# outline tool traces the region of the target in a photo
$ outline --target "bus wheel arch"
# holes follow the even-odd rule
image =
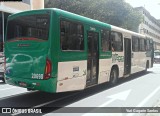
[[[112,86],[116,85],[118,80],[119,74],[119,69],[117,65],[113,65],[111,69],[109,82],[111,86]]]

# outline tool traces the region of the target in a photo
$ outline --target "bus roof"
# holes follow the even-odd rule
[[[118,27],[111,25],[112,30],[115,31],[116,31],[128,34],[135,36],[142,37],[143,38],[147,37],[145,35],[141,34],[128,30]]]
[[[97,28],[98,26],[106,28],[111,29],[111,26],[109,24],[101,22],[97,20],[92,19],[76,14],[70,12],[55,8],[46,8],[44,9],[34,10],[26,11],[14,14],[10,16],[9,15],[9,20],[12,19],[13,19],[20,16],[30,15],[35,14],[39,14],[39,12],[45,12],[43,13],[52,11],[54,12],[58,15],[60,16],[64,16],[71,19],[82,22],[86,24],[94,25],[95,27],[95,24]]]
[[[114,31],[120,32],[124,34],[141,37],[144,38],[150,38],[146,36],[142,34],[141,34],[131,31],[115,26],[105,23],[101,22],[100,21],[89,18],[76,14],[70,12],[55,8],[44,8],[46,9],[32,10],[26,11],[14,14],[9,16],[8,20],[16,18],[16,17],[28,15],[39,14],[40,12],[43,13],[50,12],[54,12],[58,15],[64,17],[66,17],[73,20],[81,22],[87,24],[89,24],[94,27],[96,24],[96,27],[107,28],[110,30],[112,29]]]

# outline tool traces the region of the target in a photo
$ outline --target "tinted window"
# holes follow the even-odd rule
[[[101,42],[102,46],[100,47],[102,47],[102,51],[105,52],[109,50],[110,46],[109,32],[108,30],[101,30]]]
[[[112,50],[115,51],[123,51],[123,43],[122,34],[118,32],[111,32],[112,48]]]
[[[49,28],[50,20],[50,15],[48,14],[34,14],[36,15],[31,15],[21,16],[13,19],[8,22],[7,35],[7,40],[20,39],[23,37],[27,38],[46,40],[48,39]]]
[[[132,49],[134,52],[138,52],[139,50],[139,38],[134,36],[132,38]]]
[[[139,50],[141,51],[145,51],[145,43],[144,39],[140,38],[139,41]]]
[[[81,25],[81,24],[69,21],[62,20],[60,23],[60,35],[61,41],[60,39],[61,45],[61,49],[64,50],[84,50],[84,36],[83,29],[83,25]]]
[[[146,51],[150,51],[150,44],[149,40],[146,40]]]
[[[153,50],[153,40],[149,40],[149,46],[150,50]]]

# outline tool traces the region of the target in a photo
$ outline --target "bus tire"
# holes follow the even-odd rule
[[[149,68],[149,62],[147,60],[146,65],[144,72],[145,73],[146,73],[148,68]]]
[[[110,73],[110,84],[111,86],[115,86],[117,84],[118,78],[118,72],[116,68],[112,68],[111,72]]]

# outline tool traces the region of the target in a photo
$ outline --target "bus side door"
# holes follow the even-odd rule
[[[98,42],[99,38],[99,33],[97,32],[91,31],[87,31],[87,36],[88,52],[87,67],[87,77],[86,84],[87,88],[89,86],[93,86],[91,85],[97,84],[98,80],[98,73],[99,57],[99,45],[98,47],[99,40]]]

